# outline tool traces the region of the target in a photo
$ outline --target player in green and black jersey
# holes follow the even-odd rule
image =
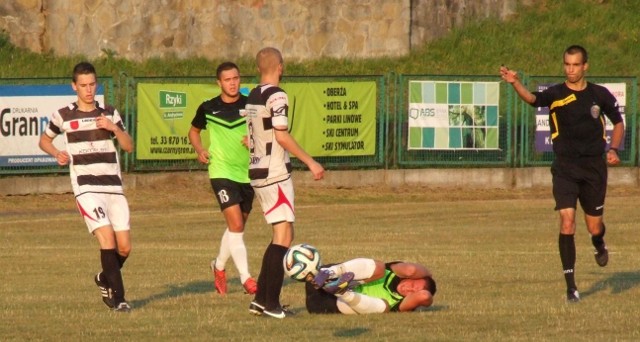
[[[240,275],[240,279],[246,293],[253,294],[257,291],[257,283],[251,276],[248,269],[247,252],[243,239],[245,223],[252,208],[254,192],[249,182],[248,170],[249,166],[249,152],[243,141],[247,136],[246,120],[239,112],[245,108],[247,98],[240,93],[240,78],[238,66],[231,62],[224,62],[217,67],[217,82],[221,90],[220,95],[202,103],[197,110],[188,136],[201,163],[208,164],[210,182],[227,224],[221,241],[219,254],[211,263],[211,269],[214,275],[216,291],[223,295],[227,292],[225,265],[228,259],[232,258]],[[210,145],[208,149],[203,146],[200,133],[203,129],[208,130]]]
[[[434,296],[436,292],[436,283],[430,270],[421,264],[406,262],[391,262],[387,263],[369,258],[357,258],[342,263],[322,266],[316,276],[305,284],[306,300],[306,307],[309,313],[318,314],[338,313],[347,314],[358,314],[381,313],[398,311],[407,312],[432,305]]]

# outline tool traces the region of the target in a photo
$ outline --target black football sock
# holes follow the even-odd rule
[[[603,222],[601,233],[597,235],[592,235],[591,238],[593,246],[599,251],[603,251],[601,250],[603,249],[605,244],[604,240],[604,236],[606,232],[606,228]]]
[[[268,272],[266,278],[267,287],[265,309],[270,310],[280,307],[280,296],[284,279],[284,274],[283,259],[288,249],[287,247],[271,243],[267,249],[266,258]]]
[[[559,246],[560,256],[562,264],[564,276],[566,283],[568,289],[577,289],[575,282],[574,270],[576,258],[576,252],[574,239],[574,235],[567,235],[559,234]]]
[[[118,253],[117,255],[119,267],[121,269],[123,266],[128,257],[129,256],[124,256]]]
[[[265,251],[263,255],[261,267],[257,281],[257,291],[254,298],[254,301],[261,305],[265,306],[266,300],[266,294],[268,290],[267,287],[267,281],[266,281],[268,270],[267,265],[267,260],[269,249],[270,244]]]
[[[114,302],[116,306],[121,302],[125,301],[124,297],[125,293],[124,288],[123,281],[119,266],[118,255],[115,249],[101,249],[101,262],[103,269],[102,275],[107,281],[112,291]]]

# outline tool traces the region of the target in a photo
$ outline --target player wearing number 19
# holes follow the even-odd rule
[[[226,222],[227,226],[222,236],[218,256],[211,262],[210,267],[213,274],[216,291],[222,295],[226,295],[227,287],[225,267],[228,258],[232,258],[240,276],[240,280],[246,293],[253,294],[257,291],[257,284],[248,271],[247,251],[243,239],[245,223],[252,208],[254,191],[249,182],[249,152],[243,141],[247,135],[246,120],[240,114],[240,110],[245,108],[247,97],[240,93],[240,79],[239,68],[233,62],[224,62],[218,66],[216,73],[217,83],[222,91],[220,95],[202,103],[197,110],[188,134],[189,139],[197,154],[198,159],[201,163],[208,164],[210,183]],[[210,144],[208,149],[204,148],[200,135],[202,129],[209,131]]]
[[[94,100],[98,86],[95,68],[87,62],[81,62],[74,67],[71,86],[77,94],[77,101],[54,112],[46,129],[41,136],[39,146],[45,152],[56,158],[58,165],[69,165],[72,187],[78,208],[90,232],[97,238],[100,248],[100,256],[102,271],[95,276],[94,280],[100,290],[103,302],[109,307],[119,312],[128,312],[131,308],[126,301],[121,269],[131,250],[128,202],[124,195],[118,155],[113,138],[125,152],[133,152],[133,140],[124,128],[123,122],[117,110],[110,106],[103,106]],[[53,143],[54,138],[60,134],[65,134],[66,145],[64,150],[58,150]]]

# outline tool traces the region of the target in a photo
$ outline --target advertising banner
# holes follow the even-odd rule
[[[291,134],[304,149],[312,156],[351,156],[375,154],[376,128],[376,82],[297,83],[283,83],[279,85],[287,92],[289,99],[289,129]],[[188,140],[188,132],[191,126],[191,122],[199,105],[203,102],[220,94],[218,85],[196,84],[156,84],[138,83],[138,94],[137,158],[141,160],[184,159],[195,159],[196,155]],[[243,85],[240,93],[247,94],[254,85]],[[208,135],[201,134],[204,146],[208,146]]]
[[[499,149],[499,82],[494,82],[409,81],[408,140],[408,150],[435,149],[451,150],[470,149]]]
[[[220,90],[217,85],[207,84],[151,84],[139,83],[137,90],[138,97],[137,106],[138,119],[136,148],[137,158],[141,160],[184,159],[196,159],[196,154],[188,139],[188,132],[191,126],[191,122],[199,105],[203,102],[220,94]],[[203,143],[207,147],[209,142],[207,134],[201,134]]]
[[[0,166],[32,166],[57,165],[56,159],[41,151],[38,146],[41,133],[45,130],[53,113],[59,109],[77,100],[77,96],[70,85],[0,85]],[[54,140],[54,145],[61,150],[65,149],[65,138],[59,137]],[[100,85],[97,90],[96,101],[104,103],[104,89]]]
[[[289,124],[291,133],[301,146],[311,155],[315,157],[338,156],[358,156],[375,154],[376,146],[376,117],[377,105],[376,98],[377,90],[376,83],[372,81],[364,82],[299,83],[282,84],[282,88],[287,92],[289,97],[290,113]]]

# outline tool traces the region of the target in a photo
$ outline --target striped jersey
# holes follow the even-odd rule
[[[199,106],[191,123],[193,127],[208,130],[210,143],[208,149],[210,156],[208,170],[210,179],[219,178],[229,179],[241,183],[249,183],[248,169],[249,165],[249,151],[242,142],[247,133],[246,119],[240,115],[240,110],[245,108],[247,96],[241,95],[237,101],[232,103],[225,103],[219,96],[204,102]]]
[[[249,176],[253,187],[261,187],[273,184],[290,178],[292,168],[288,152],[276,141],[274,127],[279,126],[288,127],[288,97],[284,90],[271,84],[262,84],[253,89],[249,95],[246,107],[246,116],[249,133],[250,159]]]
[[[122,194],[123,190],[118,154],[113,141],[114,133],[105,129],[98,129],[96,125],[96,118],[104,115],[117,125],[120,129],[124,130],[123,122],[117,110],[109,105],[102,109],[96,101],[96,108],[90,112],[79,111],[75,102],[54,112],[45,132],[51,139],[60,134],[64,134],[66,142],[66,150],[70,157],[69,169],[73,192],[77,196],[88,192],[99,193]]]

